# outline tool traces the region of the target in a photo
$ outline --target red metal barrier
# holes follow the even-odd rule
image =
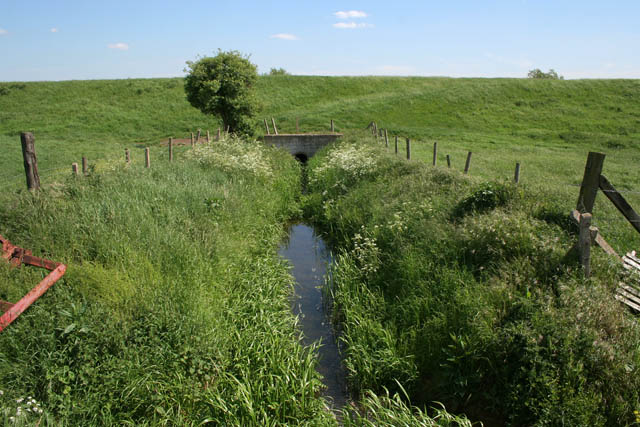
[[[0,300],[0,313],[4,313],[0,316],[0,333],[63,276],[66,270],[66,265],[52,261],[32,256],[32,252],[16,246],[12,244],[0,235],[0,243],[2,247],[2,252],[0,257],[5,259],[14,266],[18,267],[23,264],[44,268],[52,272],[48,275],[21,299],[14,304]]]

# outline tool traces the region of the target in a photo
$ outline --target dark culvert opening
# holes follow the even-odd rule
[[[308,159],[307,155],[303,153],[298,153],[294,155],[296,159],[297,160],[303,164],[306,164],[308,160]]]

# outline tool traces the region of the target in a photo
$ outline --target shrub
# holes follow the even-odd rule
[[[528,78],[537,79],[545,79],[562,80],[565,78],[562,76],[558,75],[556,71],[552,69],[551,69],[546,73],[545,73],[539,69],[533,69],[528,72],[527,76]]]

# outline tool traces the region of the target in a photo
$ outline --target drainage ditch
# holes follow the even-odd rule
[[[347,402],[348,396],[345,379],[346,375],[340,355],[336,337],[330,323],[323,301],[322,288],[324,284],[328,266],[332,261],[331,253],[322,239],[316,235],[313,228],[304,224],[297,224],[290,227],[288,240],[280,247],[279,254],[290,262],[292,266],[292,273],[297,283],[295,287],[295,296],[292,304],[293,313],[299,316],[303,337],[303,344],[307,346],[317,342],[321,344],[318,351],[318,363],[317,370],[322,375],[325,388],[322,394],[331,404],[333,410],[337,415]]]

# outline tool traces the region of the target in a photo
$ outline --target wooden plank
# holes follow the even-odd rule
[[[634,303],[626,299],[623,296],[616,294],[613,296],[619,301],[630,307],[636,311],[640,312],[640,305]]]
[[[591,239],[591,235],[590,230],[592,217],[590,213],[585,213],[581,215],[580,223],[579,244],[578,246],[580,255],[580,259],[583,269],[585,278],[590,278]]]
[[[617,190],[609,182],[604,175],[600,175],[599,184],[600,188],[609,199],[638,232],[640,233],[640,217]]]
[[[635,298],[638,298],[638,303],[640,303],[640,289],[635,288],[631,286],[625,284],[621,282],[620,284],[619,282],[619,288],[621,288],[627,292],[633,294]]]
[[[593,235],[593,229],[592,231],[592,236],[598,245],[607,253],[615,257],[622,262],[622,259],[617,253],[606,241],[599,232],[596,233],[594,238]],[[577,210],[572,210],[570,216],[578,225],[580,221],[580,212]]]
[[[640,271],[640,262],[637,261],[627,256],[626,255],[623,259],[624,264],[635,269]]]
[[[589,152],[584,173],[576,208],[581,213],[587,212],[592,213],[599,185],[599,178],[601,174],[605,156],[603,153]]]

